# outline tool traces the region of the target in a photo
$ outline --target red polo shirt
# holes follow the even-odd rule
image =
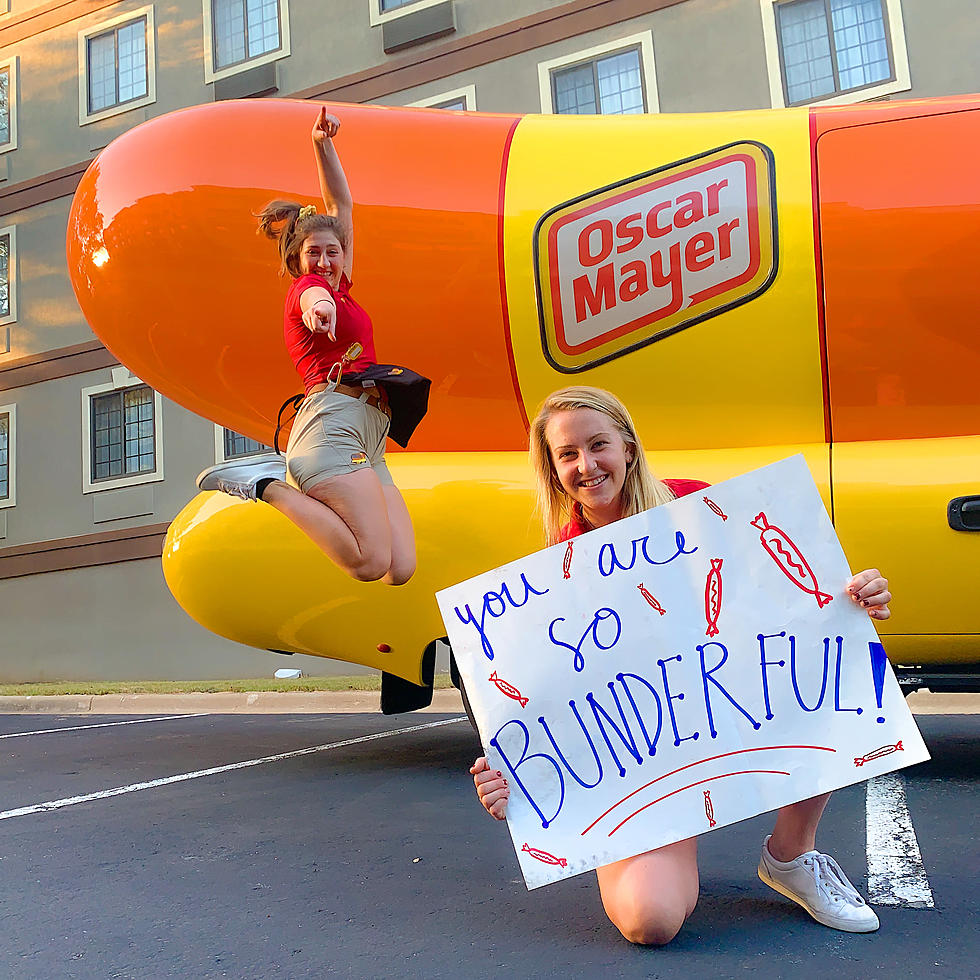
[[[572,520],[560,530],[559,542],[563,542],[585,533],[590,529],[582,519],[581,507],[576,501],[572,507]],[[710,484],[702,481],[686,479],[666,479],[662,481],[673,491],[677,498],[708,488]]]
[[[377,362],[373,338],[373,327],[369,315],[350,295],[351,283],[345,273],[336,291],[320,274],[309,273],[294,280],[287,294],[284,313],[284,334],[286,345],[307,392],[316,384],[326,382],[331,366],[338,361],[355,340],[363,345],[362,355],[346,369],[345,373],[360,371]],[[301,296],[310,287],[323,287],[330,293],[337,306],[336,341],[331,341],[326,333],[312,333],[302,321]]]

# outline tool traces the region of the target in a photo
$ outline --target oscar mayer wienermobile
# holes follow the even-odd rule
[[[350,581],[274,509],[211,493],[195,496],[169,528],[163,559],[167,583],[183,608],[207,629],[258,648],[320,655],[384,670],[384,710],[404,710],[427,702],[435,640],[444,634],[433,592],[541,546],[526,459],[526,421],[547,392],[574,381],[608,387],[630,404],[658,474],[716,481],[795,452],[804,452],[853,565],[884,568],[898,599],[882,631],[892,662],[921,668],[909,681],[968,688],[980,662],[980,611],[972,600],[980,580],[980,331],[975,327],[980,291],[980,96],[832,108],[624,117],[514,116],[341,105],[329,107],[343,120],[339,146],[355,197],[357,297],[373,316],[380,359],[410,365],[433,379],[430,410],[407,450],[389,453],[390,466],[411,510],[418,541],[418,573],[401,589]],[[120,361],[165,396],[221,424],[271,444],[278,407],[301,386],[281,341],[284,290],[273,245],[256,236],[253,213],[273,197],[318,201],[309,134],[316,107],[308,102],[257,100],[192,107],[142,124],[105,149],[83,177],[68,220],[68,259],[78,300],[91,327]]]

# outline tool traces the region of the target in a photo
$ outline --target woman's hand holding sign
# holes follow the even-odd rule
[[[506,809],[509,796],[509,787],[501,772],[491,769],[486,757],[478,757],[469,771],[474,777],[474,783],[481,803],[488,812],[497,820],[504,820],[506,816]]]
[[[887,620],[891,614],[887,604],[892,600],[892,595],[888,589],[888,582],[876,568],[864,570],[852,577],[847,583],[846,590],[851,599],[866,609],[870,618],[881,621]]]

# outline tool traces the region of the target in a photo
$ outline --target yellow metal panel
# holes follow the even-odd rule
[[[572,383],[596,384],[622,396],[653,448],[696,448],[815,443],[825,439],[815,278],[808,115],[805,110],[715,114],[594,118],[587,122],[552,116],[525,117],[517,128],[509,157],[505,202],[505,269],[512,338],[520,387],[529,415],[551,390]],[[774,159],[775,197],[778,210],[778,268],[772,285],[754,299],[581,373],[565,373],[550,365],[544,353],[535,290],[533,242],[538,221],[550,210],[615,185],[725,147],[751,142],[767,147]]]
[[[949,500],[980,491],[980,436],[950,438],[839,443],[833,449],[834,498],[837,530],[854,569],[874,564],[888,576],[895,598],[892,618],[880,626],[891,659],[913,664],[948,663],[977,663],[980,659],[980,638],[977,634],[976,598],[980,581],[980,532],[953,531],[946,520]],[[887,639],[893,633],[894,645]]]

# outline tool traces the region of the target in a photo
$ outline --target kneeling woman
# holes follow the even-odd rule
[[[220,464],[202,472],[196,481],[201,490],[220,490],[246,499],[266,501],[286,516],[346,573],[357,580],[402,584],[414,574],[416,562],[414,537],[409,513],[383,459],[390,418],[383,390],[338,384],[340,375],[362,371],[376,363],[371,319],[350,295],[353,254],[352,198],[333,140],[341,124],[321,108],[311,134],[326,214],[291,202],[272,202],[260,215],[260,230],[278,243],[282,271],[294,278],[285,301],[284,328],[286,343],[307,392],[294,421],[287,448],[285,466],[278,455]]]
[[[596,388],[572,387],[550,394],[531,425],[530,453],[538,488],[538,501],[549,544],[565,540],[709,486],[699,480],[657,480],[650,471],[632,420],[626,408],[612,394]],[[765,883],[802,906],[818,923],[849,932],[870,932],[878,928],[878,919],[832,858],[815,850],[816,830],[830,793],[780,808],[772,834],[763,843],[757,874]],[[671,941],[695,907],[699,891],[696,837],[597,868],[600,895],[607,915],[627,939],[640,944],[663,944]],[[846,585],[848,594],[877,621],[889,618],[887,581],[874,568],[855,575]],[[506,780],[481,757],[470,767],[481,803],[497,820],[504,820],[510,791]]]

